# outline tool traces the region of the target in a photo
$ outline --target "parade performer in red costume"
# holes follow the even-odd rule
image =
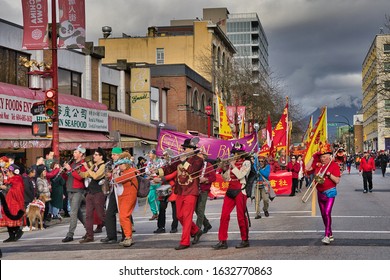
[[[198,243],[202,232],[192,220],[196,205],[199,193],[199,177],[203,164],[203,160],[196,155],[197,145],[190,139],[186,139],[182,145],[184,149],[183,156],[180,157],[180,163],[177,168],[177,178],[175,192],[177,195],[176,203],[177,213],[177,217],[182,226],[182,237],[179,246],[175,247],[176,250],[182,250],[190,247],[190,236],[193,235],[194,237],[192,244]]]
[[[245,190],[246,176],[249,174],[251,167],[250,161],[245,159],[245,150],[242,144],[237,142],[232,149],[231,152],[235,156],[229,160],[228,165],[223,166],[224,173],[222,174],[224,181],[229,182],[229,187],[224,198],[220,220],[220,225],[218,235],[219,243],[211,247],[217,250],[222,249],[227,249],[228,230],[230,219],[230,215],[235,206],[236,207],[237,217],[241,235],[242,242],[235,247],[238,248],[242,248],[249,247],[249,225],[246,215],[245,217],[247,196]]]
[[[325,228],[325,235],[321,241],[328,246],[334,239],[331,226],[332,222],[331,215],[332,209],[337,193],[336,186],[340,181],[340,177],[341,175],[339,166],[332,158],[332,152],[330,144],[326,143],[320,145],[320,151],[313,155],[313,156],[306,165],[306,170],[308,174],[314,173],[315,177],[314,178],[317,188],[318,202]]]

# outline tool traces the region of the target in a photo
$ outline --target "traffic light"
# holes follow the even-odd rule
[[[55,106],[56,105],[55,98],[57,93],[52,89],[45,91],[45,99],[44,103],[45,107],[45,115],[50,118],[54,117],[56,113]]]
[[[47,122],[42,122],[36,121],[38,122],[32,122],[32,135],[37,136],[41,136],[46,137],[47,135],[47,130],[48,130],[47,126]]]

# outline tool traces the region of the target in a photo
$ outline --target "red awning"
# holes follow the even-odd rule
[[[59,146],[60,150],[74,150],[80,143],[84,147],[88,149],[96,149],[100,147],[104,149],[108,149],[112,148],[118,144],[107,135],[100,132],[91,132],[71,130],[66,130],[64,129],[60,131],[59,139],[60,137],[60,142]]]
[[[0,82],[0,94],[2,94],[17,97],[34,100],[38,102],[39,101],[43,101],[45,98],[45,94],[40,90],[35,91],[25,87],[4,83]],[[81,98],[76,96],[64,94],[59,93],[59,104],[69,105],[88,108],[93,109],[103,110],[107,110],[107,106],[99,102]]]
[[[25,126],[4,125],[0,125],[0,148],[47,148],[51,147],[52,139],[33,136],[32,134],[31,127]],[[59,136],[59,150],[73,150],[80,144],[89,149],[95,149],[99,147],[106,149],[112,148],[118,144],[103,133],[99,132],[82,131],[72,130],[60,129]]]

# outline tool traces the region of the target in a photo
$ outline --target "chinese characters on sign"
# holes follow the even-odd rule
[[[61,104],[59,106],[59,127],[61,128],[76,129],[107,132],[108,130],[108,112],[104,110],[100,110],[74,106]],[[37,121],[42,121],[48,119],[48,118],[42,115],[37,116],[33,116],[31,112],[33,105],[36,100],[33,100],[16,97],[5,95],[0,95],[0,123],[14,124],[21,125],[31,126],[32,122]]]

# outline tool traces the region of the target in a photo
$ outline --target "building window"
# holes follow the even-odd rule
[[[390,53],[390,44],[384,44],[384,53]]]
[[[1,63],[0,70],[0,82],[11,84],[18,85],[26,87],[28,86],[28,74],[29,68],[24,67],[24,66],[19,64],[19,60],[21,57],[25,57],[30,61],[30,54],[27,54],[10,49],[2,47],[0,47],[0,59]]]
[[[385,110],[390,110],[390,99],[386,99],[385,102]]]
[[[102,83],[102,103],[106,105],[108,108],[108,110],[114,111],[118,111],[117,104],[117,86],[109,85],[111,84]]]
[[[60,68],[58,68],[58,89],[60,93],[65,94],[81,97],[81,74],[79,73],[64,69]]]
[[[385,128],[390,128],[390,118],[385,118]]]
[[[384,84],[384,89],[386,90],[390,90],[390,79],[389,81],[385,81]]]
[[[205,113],[206,100],[205,99],[205,94],[202,94],[200,106],[201,107],[200,110],[201,112]]]
[[[164,48],[157,48],[156,51],[156,64],[164,64],[164,56],[165,58],[164,52]]]
[[[390,62],[385,62],[384,65],[384,71],[389,72],[390,72]]]
[[[199,110],[199,104],[198,95],[198,91],[195,90],[194,92],[193,99],[193,103],[192,101],[193,107],[194,110]]]
[[[188,107],[191,107],[191,103],[192,105],[191,100],[192,100],[191,95],[191,86],[187,85],[187,90],[186,101],[186,105],[188,105]]]
[[[159,110],[158,109],[158,101],[156,100],[151,100],[151,120],[155,121],[159,121],[159,117],[158,114]]]

